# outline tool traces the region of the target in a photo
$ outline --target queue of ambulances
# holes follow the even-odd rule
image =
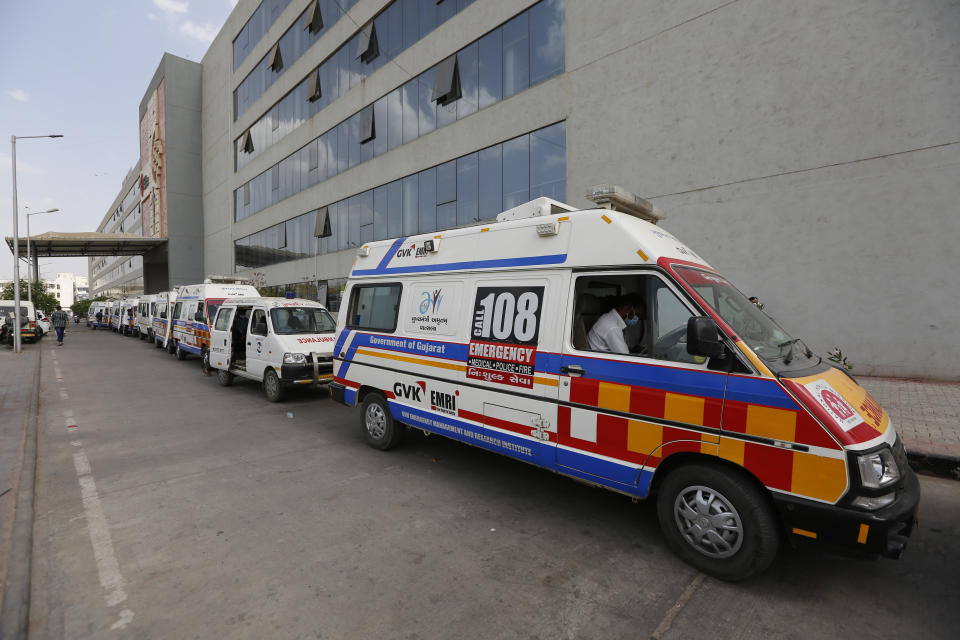
[[[781,543],[812,543],[860,555],[899,557],[914,526],[920,487],[888,415],[863,387],[791,336],[687,246],[655,224],[663,215],[640,198],[605,184],[591,189],[590,199],[607,207],[580,211],[544,197],[500,214],[495,223],[370,243],[360,247],[344,295],[335,348],[333,398],[360,409],[361,427],[370,446],[386,450],[398,445],[407,427],[442,435],[637,498],[656,497],[659,523],[670,548],[696,568],[722,579],[739,580],[759,574],[771,563]],[[609,350],[613,343],[623,343],[622,353]]]
[[[210,337],[210,367],[215,369],[221,386],[231,386],[236,376],[260,382],[269,401],[276,402],[283,400],[287,387],[310,385],[325,388],[332,379],[332,351],[335,338],[336,322],[323,305],[312,300],[274,297],[254,297],[225,300],[219,309]]]
[[[133,336],[136,329],[136,311],[139,298],[134,297],[121,299],[119,311],[119,324],[118,331],[121,335],[128,336]]]
[[[183,286],[178,289],[171,320],[172,324],[172,339],[167,341],[167,351],[176,354],[178,360],[183,360],[190,354],[200,356],[203,368],[209,368],[210,319],[215,317],[218,308],[226,299],[239,298],[259,297],[258,291],[251,285],[225,281],[215,282],[209,278],[201,284]]]
[[[177,290],[158,293],[154,295],[154,301],[151,305],[151,327],[149,337],[157,348],[167,348],[168,341],[171,336],[171,329],[172,325],[168,319],[168,317],[176,300]]]

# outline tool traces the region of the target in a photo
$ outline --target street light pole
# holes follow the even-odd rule
[[[34,212],[29,212],[26,214],[27,228],[27,236],[26,240],[27,248],[27,264],[29,281],[28,290],[28,299],[32,305],[32,283],[39,280],[38,270],[34,270],[30,255],[31,244],[30,223],[30,216],[48,213],[59,212],[58,207],[44,211]]]
[[[21,317],[20,294],[18,230],[18,213],[16,167],[16,142],[19,137],[11,134],[11,148],[12,182],[13,228],[14,280],[13,284],[14,294],[14,352],[17,354],[21,353],[21,336],[20,323]],[[62,138],[62,134],[49,134],[42,136],[18,136],[22,138]]]

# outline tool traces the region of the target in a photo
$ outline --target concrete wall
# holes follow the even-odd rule
[[[960,328],[960,307],[947,275],[960,269],[958,200],[960,163],[960,5],[949,0],[921,0],[910,3],[853,0],[780,3],[769,0],[680,0],[668,3],[645,0],[566,0],[566,73],[363,164],[233,225],[233,189],[409,78],[432,65],[534,2],[479,0],[417,44],[234,174],[232,140],[357,28],[343,20],[275,83],[236,124],[232,119],[232,90],[306,5],[306,0],[295,0],[237,72],[232,71],[232,40],[257,3],[243,0],[204,58],[203,162],[206,271],[230,273],[233,240],[328,203],[560,120],[567,121],[567,201],[586,207],[585,190],[597,182],[614,182],[650,198],[670,215],[664,224],[751,295],[758,295],[786,328],[822,353],[838,345],[862,373],[960,379],[960,366],[948,345]],[[269,284],[344,276],[353,260],[352,251],[263,268]],[[350,12],[360,25],[386,4],[385,0],[363,0]]]

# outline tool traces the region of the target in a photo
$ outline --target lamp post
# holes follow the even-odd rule
[[[26,240],[27,246],[27,260],[29,281],[28,288],[28,299],[32,304],[32,285],[34,281],[39,280],[39,275],[36,270],[32,268],[31,253],[30,216],[58,212],[58,207],[44,211],[30,212],[26,213],[27,227],[27,236]]]
[[[21,310],[20,306],[19,269],[18,216],[16,168],[16,142],[18,138],[62,138],[62,134],[49,134],[40,136],[19,136],[11,135],[11,145],[12,149],[11,158],[12,177],[13,233],[14,273],[13,275],[14,283],[14,351],[18,355],[21,351],[21,333],[20,328]]]

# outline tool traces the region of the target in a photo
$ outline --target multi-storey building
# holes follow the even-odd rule
[[[88,288],[88,277],[70,273],[58,273],[54,279],[44,281],[48,293],[56,297],[60,305],[64,308],[68,308],[77,301],[87,299],[89,291]]]
[[[900,6],[857,0],[784,4],[762,0],[667,3],[608,0],[240,0],[199,65],[166,55],[141,105],[141,174],[160,187],[151,202],[168,217],[155,233],[169,238],[169,260],[162,287],[211,274],[239,273],[263,287],[319,298],[334,309],[358,247],[371,240],[434,231],[491,219],[501,210],[543,194],[584,207],[589,186],[613,182],[650,199],[669,215],[662,226],[678,235],[821,353],[839,345],[863,373],[960,378],[960,368],[941,343],[960,326],[937,275],[931,281],[919,255],[947,261],[937,274],[959,269],[956,165],[960,159],[958,94],[955,38],[942,26],[956,21],[956,5],[947,0]],[[122,277],[138,278],[129,258],[127,275],[93,279],[93,294]]]

